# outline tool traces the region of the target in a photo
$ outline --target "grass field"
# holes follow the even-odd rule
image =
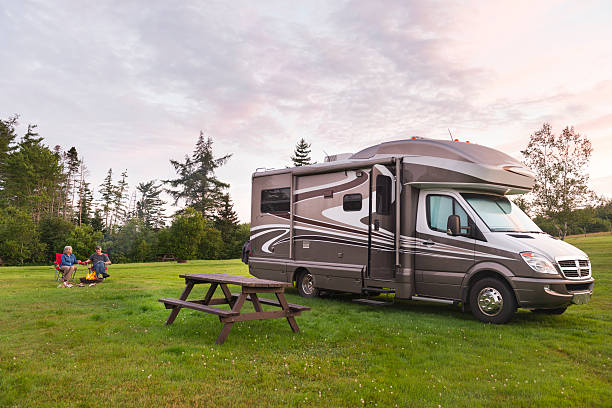
[[[223,346],[213,344],[221,327],[218,317],[184,309],[172,326],[163,326],[168,313],[156,299],[163,297],[178,297],[184,285],[178,273],[213,272],[247,274],[247,268],[238,261],[193,261],[186,264],[131,264],[111,266],[111,280],[94,287],[57,289],[52,280],[53,267],[5,267],[0,269],[0,406],[14,407],[163,406],[195,406],[212,407],[265,406],[494,407],[583,407],[612,406],[612,236],[599,236],[569,240],[590,254],[596,280],[594,297],[588,305],[570,307],[563,316],[546,316],[521,310],[510,324],[499,326],[482,324],[453,306],[402,301],[386,308],[354,304],[346,294],[314,299],[299,298],[294,289],[288,289],[288,301],[313,307],[296,319],[302,331],[295,335],[283,319],[236,324]]]

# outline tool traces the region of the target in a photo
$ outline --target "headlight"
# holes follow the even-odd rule
[[[525,252],[521,252],[520,254],[523,259],[531,268],[537,272],[541,273],[550,274],[559,274],[554,266],[549,260],[542,256],[532,252],[527,251]]]

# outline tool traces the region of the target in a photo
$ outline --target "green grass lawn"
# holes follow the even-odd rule
[[[172,326],[163,325],[168,313],[158,298],[179,296],[184,286],[179,273],[221,272],[247,275],[247,268],[238,261],[191,261],[186,264],[165,263],[112,265],[110,280],[94,287],[57,289],[53,281],[53,267],[5,267],[0,269],[0,406],[32,407],[145,406],[200,406],[207,407],[268,406],[491,407],[504,406],[537,407],[583,407],[612,406],[612,236],[573,238],[569,241],[590,254],[596,280],[594,297],[587,306],[572,306],[562,316],[549,316],[520,311],[510,325],[483,325],[453,306],[402,301],[384,308],[354,304],[346,294],[313,299],[301,299],[292,288],[287,290],[289,302],[309,305],[313,309],[296,318],[302,332],[294,335],[284,319],[236,323],[223,346],[213,344],[222,326],[216,316],[183,309]],[[206,287],[196,287],[192,295],[203,294]]]

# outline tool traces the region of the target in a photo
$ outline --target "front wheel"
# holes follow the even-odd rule
[[[316,297],[319,293],[318,288],[314,287],[314,279],[312,274],[308,271],[304,271],[300,273],[297,279],[296,284],[300,296],[308,298]]]
[[[507,323],[513,316],[516,310],[516,303],[511,289],[503,282],[495,278],[485,278],[476,282],[473,286],[470,292],[470,303],[472,314],[479,320],[486,323],[501,324]]]

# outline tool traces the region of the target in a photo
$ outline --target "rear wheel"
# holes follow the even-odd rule
[[[545,314],[556,315],[560,315],[564,313],[567,309],[567,307],[558,307],[560,308],[548,309],[533,309],[532,312],[536,313]]]
[[[319,289],[314,286],[314,279],[312,275],[309,271],[305,270],[301,273],[300,273],[296,281],[296,285],[300,296],[309,298],[316,297],[319,293]]]
[[[476,282],[473,286],[470,292],[470,303],[472,314],[479,320],[486,323],[501,324],[507,323],[513,316],[516,310],[516,303],[511,289],[503,282],[495,278],[485,278]]]

